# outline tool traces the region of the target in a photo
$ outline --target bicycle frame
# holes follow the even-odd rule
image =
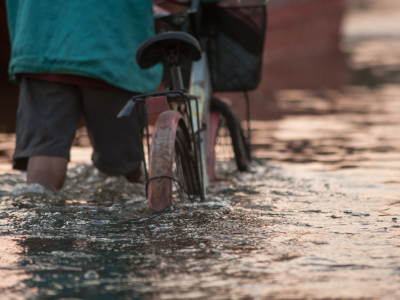
[[[192,63],[190,86],[189,93],[199,97],[199,103],[200,111],[194,110],[200,114],[198,117],[200,120],[201,128],[194,128],[195,133],[200,130],[201,140],[200,145],[201,165],[202,173],[204,174],[203,179],[203,191],[205,195],[209,183],[208,172],[207,165],[208,167],[208,161],[209,137],[210,120],[209,107],[211,97],[212,93],[212,89],[206,53],[204,51],[200,60]],[[191,102],[192,112],[197,104],[198,103]],[[197,123],[192,121],[195,125]],[[197,116],[193,116],[195,119]]]
[[[189,118],[193,127],[191,127],[194,132],[198,134],[199,138],[200,159],[196,161],[201,172],[202,184],[202,194],[206,195],[206,190],[209,184],[208,170],[209,136],[210,120],[209,109],[212,92],[212,88],[206,52],[202,50],[202,55],[200,60],[192,63],[190,78],[189,95],[198,96],[190,101],[191,115]],[[177,2],[168,0],[168,1],[179,4],[190,4],[190,8],[188,11],[189,17],[195,37],[199,37],[198,22],[197,18],[200,4],[200,0],[184,1],[177,1]],[[183,82],[180,67],[174,67],[170,69],[172,85],[172,90],[184,90]]]

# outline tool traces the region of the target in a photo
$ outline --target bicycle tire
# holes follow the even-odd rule
[[[185,190],[184,190],[179,186],[176,187],[178,190],[180,200],[184,201],[188,199],[183,199],[185,195],[190,197],[198,195],[199,188],[198,177],[196,171],[195,159],[191,156],[190,145],[188,139],[181,128],[178,126],[175,139],[174,163],[176,170],[173,169],[173,175],[181,184]]]
[[[189,138],[181,127],[181,125],[177,125],[174,142],[166,142],[169,138],[169,133],[173,129],[172,125],[163,127],[163,129],[168,128],[168,130],[163,130],[153,136],[151,147],[153,150],[150,157],[149,180],[147,185],[149,206],[153,211],[160,212],[166,209],[176,202],[184,202],[188,199],[192,199],[199,194],[199,179],[196,172],[196,167],[194,157],[190,154],[192,153]]]
[[[239,120],[235,114],[228,105],[224,102],[216,98],[212,97],[210,105],[210,110],[219,112],[226,122],[226,125],[228,129],[232,143],[233,153],[234,151],[235,160],[238,170],[243,172],[248,171],[251,159],[250,148],[246,140]],[[220,122],[220,126],[222,126],[222,122]],[[214,143],[216,141],[211,141]]]

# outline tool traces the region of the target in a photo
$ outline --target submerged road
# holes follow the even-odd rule
[[[260,161],[253,163],[252,172],[245,174],[235,173],[213,186],[207,201],[203,203],[176,204],[170,212],[155,215],[148,210],[142,186],[130,184],[121,178],[101,178],[90,166],[82,165],[69,170],[69,186],[57,194],[44,192],[39,188],[15,188],[24,179],[18,174],[0,176],[2,187],[0,202],[0,293],[4,299],[264,299],[400,299],[400,219],[399,189],[385,189],[385,195],[378,196],[385,188],[381,186],[365,186],[348,178],[327,173],[294,172],[287,169]]]

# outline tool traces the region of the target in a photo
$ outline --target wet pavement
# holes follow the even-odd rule
[[[400,139],[398,134],[400,123],[400,43],[400,31],[396,22],[390,22],[390,16],[397,15],[394,2],[384,0],[373,15],[362,9],[345,21],[345,38],[343,46],[348,54],[353,82],[339,91],[280,91],[276,93],[279,106],[285,116],[281,121],[252,121],[255,159],[249,173],[235,173],[228,167],[218,174],[219,179],[211,188],[206,202],[177,204],[167,213],[155,214],[148,210],[142,185],[129,184],[122,178],[104,176],[87,164],[77,164],[90,159],[90,147],[74,147],[66,186],[58,193],[45,192],[38,186],[25,187],[25,174],[4,174],[10,166],[5,164],[12,150],[15,136],[1,135],[0,186],[0,299],[283,299],[400,299]],[[78,133],[79,144],[85,146],[87,139],[83,130]],[[371,19],[384,27],[370,29]]]

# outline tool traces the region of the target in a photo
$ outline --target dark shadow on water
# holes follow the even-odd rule
[[[181,268],[185,268],[186,264],[195,259],[201,265],[201,259],[213,257],[213,253],[195,249],[202,240],[187,238],[176,238],[177,232],[174,232],[174,238],[168,239],[157,239],[149,230],[137,231],[133,234],[124,228],[116,227],[110,230],[104,230],[100,236],[97,232],[96,238],[104,241],[94,242],[79,239],[37,238],[29,238],[19,241],[19,245],[23,248],[23,258],[18,265],[33,277],[25,282],[29,288],[39,287],[38,295],[35,299],[71,298],[98,299],[123,299],[128,296],[132,299],[140,299],[157,298],[157,289],[151,287],[151,279],[160,278],[172,273],[179,273]],[[116,241],[107,237],[116,234],[120,237]],[[136,237],[143,235],[147,237],[141,240]]]
[[[83,240],[68,240],[30,238],[19,242],[25,251],[24,258],[20,263],[27,273],[33,275],[32,279],[25,281],[28,286],[39,288],[37,299],[66,298],[78,298],[115,299],[116,294],[119,297],[128,296],[134,299],[146,299],[145,294],[150,294],[140,291],[151,285],[148,283],[130,282],[129,278],[142,278],[158,268],[163,257],[152,247],[147,246],[142,243],[120,242],[90,242]]]
[[[391,70],[386,68],[382,68],[376,67],[377,68],[369,67],[368,68],[364,68],[351,70],[351,79],[350,83],[354,85],[366,86],[372,89],[378,88],[382,85],[387,84],[398,84],[400,81],[400,69],[395,70]]]

